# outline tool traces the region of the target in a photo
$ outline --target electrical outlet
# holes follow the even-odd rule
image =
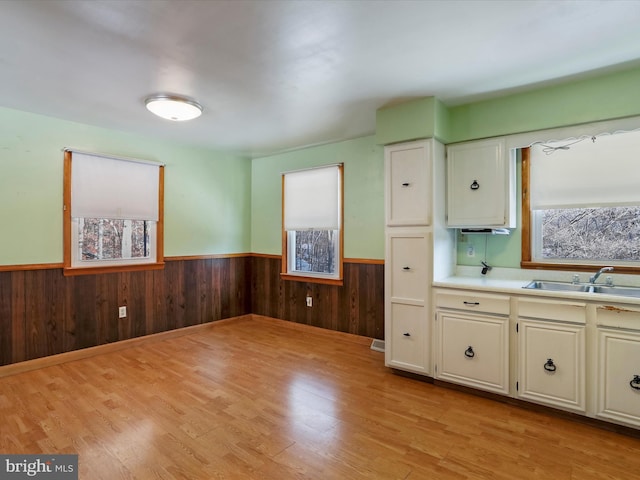
[[[127,315],[127,307],[125,306],[120,306],[118,311],[119,317],[120,318],[125,318]]]
[[[306,299],[306,303],[307,307],[312,307],[313,303],[312,298],[311,296],[307,296]]]
[[[475,255],[475,249],[473,245],[471,243],[467,248],[467,257],[474,257]]]

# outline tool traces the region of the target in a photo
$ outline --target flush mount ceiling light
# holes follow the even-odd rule
[[[186,97],[177,95],[161,94],[158,94],[147,97],[145,101],[146,108],[151,112],[160,117],[173,121],[184,121],[193,119],[200,116],[203,109],[200,104]]]

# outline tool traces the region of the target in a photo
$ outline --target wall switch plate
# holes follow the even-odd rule
[[[467,256],[470,257],[474,257],[475,255],[475,249],[473,245],[468,245],[467,248]]]
[[[311,296],[307,296],[306,299],[306,306],[308,307],[312,307],[313,303],[312,298]]]
[[[127,307],[125,306],[121,306],[118,310],[119,318],[125,318],[127,315]]]

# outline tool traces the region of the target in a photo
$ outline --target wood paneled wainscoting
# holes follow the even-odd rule
[[[372,338],[384,339],[384,266],[381,261],[344,261],[344,286],[280,280],[281,257],[245,254],[222,257],[176,257],[167,259],[165,269],[76,276],[63,276],[61,265],[28,268],[0,269],[0,365],[6,365],[214,321],[253,313]],[[118,319],[118,306],[127,306],[127,318]],[[305,299],[308,293],[313,299],[313,307],[307,307]]]
[[[252,304],[252,313],[372,338],[384,339],[384,261],[370,260],[344,259],[344,284],[340,286],[285,280],[280,279],[281,265],[280,256],[254,254],[252,268],[251,292]],[[313,307],[306,307],[306,295],[312,296]]]
[[[0,270],[0,366],[161,332],[251,313],[250,283],[252,257],[245,255],[220,258],[168,259],[163,270],[157,270],[63,277],[62,268]],[[127,306],[127,318],[118,319],[118,306]]]

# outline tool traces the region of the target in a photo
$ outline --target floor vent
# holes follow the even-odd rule
[[[370,349],[377,351],[382,352],[386,351],[385,350],[385,341],[383,340],[374,339],[372,342]]]

